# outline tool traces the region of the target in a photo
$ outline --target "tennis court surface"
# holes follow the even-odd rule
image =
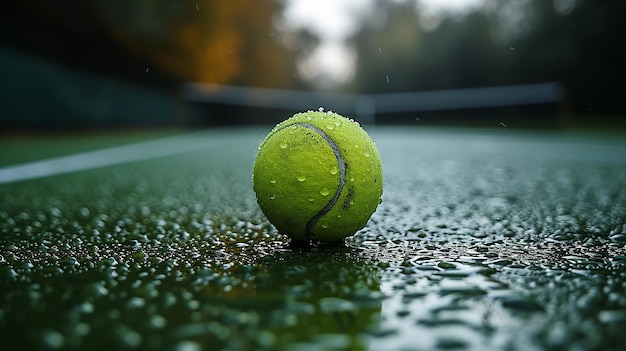
[[[384,168],[384,200],[366,227],[340,247],[295,248],[266,221],[256,204],[250,174],[258,145],[270,127],[222,128],[75,153],[28,159],[24,166],[2,164],[0,190],[0,337],[2,350],[38,349],[315,350],[621,350],[626,342],[626,143],[623,139],[535,132],[516,132],[508,128],[488,130],[366,126],[380,150]]]

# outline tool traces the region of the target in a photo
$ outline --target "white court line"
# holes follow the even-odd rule
[[[98,150],[85,152],[0,168],[0,184],[6,184],[68,173],[73,172],[126,163],[146,160],[221,146],[227,144],[228,140],[217,133],[213,134],[206,131],[202,131],[182,135]]]

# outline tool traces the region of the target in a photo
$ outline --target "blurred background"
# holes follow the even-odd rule
[[[243,0],[144,0],[78,1],[4,0],[0,5],[0,123],[2,130],[143,127],[204,127],[218,125],[275,123],[298,111],[322,107],[355,117],[365,123],[572,129],[624,130],[626,124],[623,105],[624,63],[623,37],[626,2],[618,0],[403,0],[260,0],[253,3]]]

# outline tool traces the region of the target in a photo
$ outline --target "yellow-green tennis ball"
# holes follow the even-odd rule
[[[383,179],[382,163],[374,142],[358,123],[333,112],[310,111],[299,113],[275,126],[260,145],[253,171],[253,187],[261,210],[280,233],[286,234],[295,242],[321,241],[328,242],[338,241],[354,234],[365,225],[381,202]]]

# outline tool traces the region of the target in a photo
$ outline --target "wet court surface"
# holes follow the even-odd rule
[[[288,239],[271,228],[256,205],[250,175],[257,146],[269,129],[224,129],[192,134],[165,142],[165,156],[158,158],[158,143],[151,144],[152,156],[145,160],[135,158],[103,167],[0,185],[0,337],[3,349],[62,349],[287,350],[622,350],[626,339],[626,143],[618,139],[492,130],[458,130],[369,127],[381,154],[385,173],[383,202],[364,230],[347,240],[345,247],[290,248]],[[172,152],[172,142],[181,144],[180,152]]]

